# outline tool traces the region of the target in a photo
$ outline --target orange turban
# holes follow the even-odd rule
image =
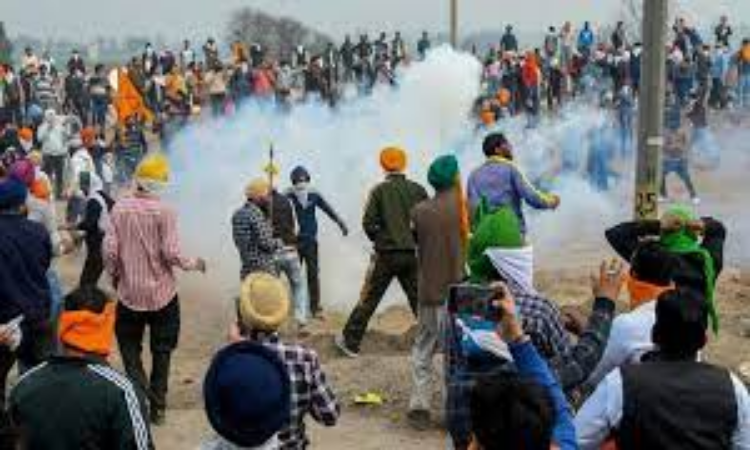
[[[405,151],[397,147],[387,147],[380,152],[380,163],[382,168],[387,172],[402,172],[406,169],[407,161],[407,157]]]
[[[28,142],[33,140],[34,134],[33,130],[27,127],[23,127],[25,128],[21,128],[18,132],[18,135],[19,139],[23,140]]]
[[[96,138],[96,132],[94,128],[90,127],[86,127],[81,130],[80,135],[81,139],[83,143],[84,147],[91,147],[94,145]]]
[[[58,336],[64,344],[78,350],[99,355],[105,357],[109,356],[113,345],[114,329],[116,318],[115,302],[108,302],[100,315],[90,311],[63,311],[60,316],[58,328]]]
[[[498,91],[497,96],[497,98],[501,106],[506,106],[510,103],[511,95],[510,91],[506,88],[502,88]]]
[[[36,178],[30,187],[30,192],[32,196],[38,199],[48,201],[51,197],[51,190],[49,184],[46,180],[41,178]]]

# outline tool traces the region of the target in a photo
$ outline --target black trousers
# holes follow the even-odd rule
[[[310,242],[301,242],[298,247],[301,263],[305,266],[307,277],[307,283],[308,287],[311,311],[313,314],[320,313],[322,309],[320,302],[320,273],[319,258],[318,243],[314,241]]]
[[[377,309],[392,280],[396,278],[407,296],[410,307],[416,318],[417,314],[418,299],[417,260],[415,253],[410,251],[400,251],[378,253],[372,257],[361,293],[359,302],[352,312],[343,331],[345,342],[348,348],[355,351],[359,351],[361,343],[367,329],[370,319]]]
[[[148,400],[152,410],[165,410],[172,351],[177,347],[180,329],[180,310],[179,301],[176,296],[166,307],[157,311],[135,311],[130,309],[122,304],[118,304],[115,331],[123,363],[127,374]],[[152,374],[147,378],[141,356],[144,331],[149,326],[150,348],[152,356]]]
[[[45,361],[54,351],[52,330],[50,322],[46,321],[41,323],[28,326],[22,325],[23,338],[18,349],[14,352],[5,346],[0,346],[0,390],[0,405],[4,407],[5,403],[7,378],[14,364],[18,362],[22,372],[27,370]]]
[[[55,199],[61,199],[63,194],[65,177],[65,168],[67,156],[65,155],[43,155],[43,171],[52,179]]]
[[[87,250],[87,254],[81,274],[79,284],[81,286],[97,286],[104,269],[104,262],[102,252],[102,245],[103,239],[91,239],[86,241]]]

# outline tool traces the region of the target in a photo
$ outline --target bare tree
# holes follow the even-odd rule
[[[227,29],[228,38],[233,42],[237,42],[247,45],[258,44],[262,46],[268,55],[277,58],[289,57],[297,45],[303,45],[315,51],[321,51],[328,42],[332,42],[331,38],[320,32],[312,29],[298,21],[287,17],[276,17],[250,7],[246,7],[237,10],[231,14]]]

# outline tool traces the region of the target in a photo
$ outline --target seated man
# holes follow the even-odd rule
[[[611,371],[626,364],[640,361],[640,357],[653,349],[651,330],[655,321],[656,300],[664,292],[674,288],[672,281],[673,257],[656,242],[645,242],[636,250],[630,263],[630,274],[628,282],[628,289],[630,296],[630,311],[620,315],[614,319],[608,340],[601,360],[588,381],[593,389]]]
[[[571,411],[558,382],[536,350],[530,339],[523,331],[520,320],[516,317],[513,299],[507,298],[501,301],[503,315],[498,332],[507,344],[518,371],[481,378],[472,391],[471,402],[472,441],[470,450],[551,449],[569,450],[576,449],[576,432],[572,422]]]
[[[627,366],[611,372],[582,407],[575,420],[580,448],[584,450],[598,450],[604,441],[613,435],[620,450],[641,449],[750,449],[750,397],[743,383],[727,370],[697,361],[699,354],[706,344],[708,323],[708,306],[704,297],[689,288],[679,288],[662,294],[656,304],[656,321],[651,335],[657,351],[643,356],[641,364]]]
[[[238,306],[238,321],[230,326],[230,340],[237,342],[245,340],[261,344],[278,356],[285,366],[290,378],[292,394],[291,416],[288,427],[281,431],[278,436],[280,448],[289,449],[306,448],[310,445],[305,426],[305,418],[308,413],[318,422],[325,426],[335,426],[340,414],[340,408],[321,368],[317,353],[301,345],[281,342],[277,330],[289,319],[290,303],[289,294],[283,282],[274,276],[264,272],[258,272],[249,275],[242,284],[240,300]]]
[[[103,292],[92,286],[87,286],[74,291],[66,297],[59,323],[59,335],[63,348],[62,354],[32,369],[23,376],[10,394],[9,413],[11,422],[18,430],[23,447],[30,450],[59,449],[133,449],[144,450],[153,448],[144,403],[129,380],[111,368],[106,361],[112,347],[115,319],[115,303],[108,300]]]

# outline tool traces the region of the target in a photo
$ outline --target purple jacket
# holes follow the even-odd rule
[[[473,214],[484,198],[489,208],[494,209],[504,206],[510,206],[518,215],[522,229],[522,233],[526,233],[526,224],[522,209],[522,200],[535,209],[552,209],[552,200],[551,196],[536,189],[514,163],[506,159],[498,157],[491,157],[470,175],[467,188],[468,200]]]

